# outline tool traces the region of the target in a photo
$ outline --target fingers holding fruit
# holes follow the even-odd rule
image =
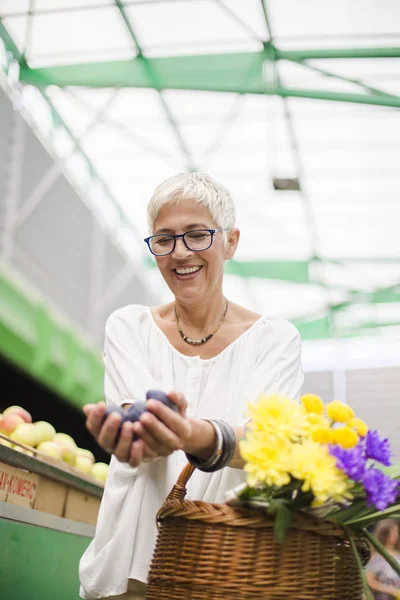
[[[169,454],[174,451],[183,449],[187,440],[191,434],[191,425],[189,420],[179,414],[174,413],[164,406],[151,400],[148,404],[148,412],[144,413],[140,419],[140,424],[143,429],[137,433],[146,443],[150,448],[164,456]]]
[[[114,449],[113,453],[120,462],[128,462],[130,457],[130,452],[134,434],[133,427],[133,423],[125,421],[121,426],[121,430]]]
[[[187,404],[183,395],[176,392],[165,393],[157,390],[149,390],[146,395],[147,402],[135,401],[126,410],[120,407],[111,406],[107,407],[102,402],[95,405],[85,405],[84,410],[87,417],[86,425],[101,447],[107,451],[114,454],[122,462],[128,462],[133,466],[142,461],[151,461],[161,456],[166,456],[178,449],[182,449],[191,432],[191,426],[185,415]]]
[[[83,410],[86,416],[86,426],[90,433],[97,439],[99,435],[106,410],[106,406],[104,402],[100,402],[96,404],[88,404],[83,407]]]

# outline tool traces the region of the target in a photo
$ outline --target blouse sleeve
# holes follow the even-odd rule
[[[261,393],[269,394],[275,393],[299,400],[304,378],[301,360],[301,339],[296,327],[284,319],[280,319],[270,325],[266,323],[264,334],[260,341],[259,354],[255,370],[250,378],[249,399],[254,402]]]
[[[144,400],[146,391],[157,387],[149,369],[147,352],[138,332],[138,329],[126,313],[121,309],[112,314],[107,321],[105,331],[105,338],[103,358],[105,369],[105,378],[104,385],[106,404],[120,406],[126,403],[131,403],[135,400]]]

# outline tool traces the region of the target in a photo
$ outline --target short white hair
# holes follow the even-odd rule
[[[217,227],[226,230],[230,230],[235,226],[236,216],[235,206],[231,195],[227,188],[214,180],[211,176],[205,173],[197,172],[181,173],[169,178],[161,183],[156,189],[148,205],[147,215],[149,232],[151,236],[154,232],[154,225],[160,210],[163,205],[177,203],[182,200],[190,199],[200,204],[208,209],[214,222],[216,223]]]

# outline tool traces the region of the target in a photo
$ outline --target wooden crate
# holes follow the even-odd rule
[[[98,513],[100,507],[101,499],[71,488],[69,488],[67,494],[64,512],[64,517],[72,520],[94,525],[96,525]]]
[[[4,463],[0,463],[0,501],[6,502],[26,507],[33,508],[40,482],[40,476],[21,469],[13,467]]]

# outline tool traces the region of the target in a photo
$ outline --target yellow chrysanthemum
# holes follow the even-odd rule
[[[362,420],[358,418],[353,418],[348,421],[347,425],[352,428],[356,430],[356,431],[360,437],[364,437],[367,435],[369,428],[366,423]]]
[[[284,396],[274,394],[269,396],[263,395],[260,396],[256,403],[249,404],[247,413],[251,420],[248,427],[253,430],[280,437],[286,440],[296,441],[306,436],[310,430],[310,425],[307,418],[307,414],[302,407],[294,401]]]
[[[306,394],[301,397],[301,401],[303,405],[307,412],[323,416],[324,412],[324,405],[321,399],[317,396],[313,394]]]
[[[307,419],[310,424],[311,427],[320,426],[327,425],[325,426],[330,426],[330,421],[324,417],[324,416],[313,413],[306,413],[306,415]]]
[[[337,400],[335,400],[328,404],[326,408],[328,417],[333,421],[341,422],[346,423],[355,416],[353,411],[350,406],[347,405]]]
[[[359,441],[359,438],[355,430],[347,425],[332,430],[332,443],[337,444],[346,449],[356,446]]]
[[[311,490],[315,498],[313,505],[319,505],[331,499],[342,504],[347,498],[351,498],[350,489],[350,483],[345,474],[336,467],[336,459],[330,455],[327,447],[319,444],[310,440],[303,441],[303,443],[296,445],[296,449],[293,454],[294,465],[291,472],[294,477],[304,482],[302,486],[302,491],[307,491]]]
[[[327,444],[331,443],[333,439],[332,435],[333,431],[329,426],[323,425],[318,425],[313,428],[312,433],[312,440],[321,444]]]
[[[247,483],[251,486],[255,486],[263,484],[280,487],[289,483],[290,479],[289,471],[292,465],[291,443],[283,438],[259,432],[254,431],[248,433],[245,440],[241,441],[239,445],[242,458],[246,461],[244,469],[247,474]]]

